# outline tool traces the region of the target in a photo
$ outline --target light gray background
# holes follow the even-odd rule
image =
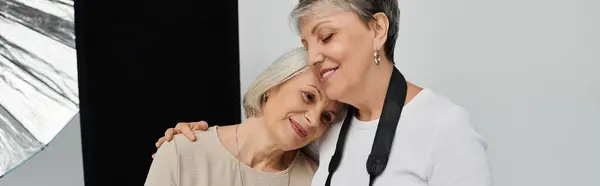
[[[514,0],[490,1],[466,0],[400,0],[401,12],[401,24],[395,59],[399,68],[411,81],[445,95],[469,109],[480,132],[488,140],[489,147],[488,151],[496,186],[600,186],[600,162],[600,61],[600,12],[596,10],[600,5],[600,0]],[[287,16],[297,0],[239,0],[241,76],[241,87],[244,92],[259,72],[285,51],[302,44],[289,25]]]
[[[12,172],[0,179],[0,186],[84,186],[81,144],[79,113],[77,114],[54,139],[47,148],[21,165]]]

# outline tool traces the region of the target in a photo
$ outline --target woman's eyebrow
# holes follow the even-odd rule
[[[312,87],[317,90],[318,93],[320,98],[322,99],[323,97],[322,98],[322,94],[320,90],[321,89],[319,89],[315,86],[314,85],[306,84],[306,86],[308,86]]]

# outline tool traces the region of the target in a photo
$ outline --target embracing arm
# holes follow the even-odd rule
[[[170,142],[176,134],[183,134],[187,139],[191,141],[195,141],[196,140],[196,136],[194,132],[199,130],[204,131],[208,130],[209,127],[207,122],[203,121],[198,121],[200,122],[181,122],[177,124],[175,128],[170,128],[165,131],[165,136],[161,137],[155,144],[156,148],[160,148],[163,143],[166,142]],[[154,153],[151,158],[155,158],[156,153],[155,155]]]
[[[430,157],[429,186],[489,186],[493,185],[490,167],[486,151],[487,145],[483,137],[478,134],[470,122],[469,113],[461,107],[457,106],[451,110],[442,118],[437,130],[430,153]]]
[[[159,149],[164,142],[170,142],[176,134],[183,134],[188,140],[192,141],[196,141],[196,136],[194,132],[199,130],[204,131],[208,130],[209,127],[207,122],[203,121],[197,122],[181,122],[176,125],[175,128],[170,128],[165,131],[165,136],[159,138],[155,145]],[[318,153],[319,149],[319,140],[317,139],[301,149],[307,156],[317,162],[319,161],[319,157]],[[152,157],[154,158],[156,154],[153,154]]]

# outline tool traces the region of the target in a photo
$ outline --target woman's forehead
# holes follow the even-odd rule
[[[301,30],[308,29],[309,27],[313,27],[321,22],[326,21],[337,21],[346,19],[351,17],[355,14],[353,11],[341,10],[323,10],[325,11],[312,12],[307,14],[303,16],[299,19],[299,23]]]
[[[313,71],[309,69],[310,70],[306,70],[296,75],[293,79],[298,83],[302,83],[308,85],[312,85],[320,88],[321,86],[321,84],[318,77],[317,76]]]

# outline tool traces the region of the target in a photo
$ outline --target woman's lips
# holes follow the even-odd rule
[[[300,138],[306,138],[308,134],[307,133],[307,132],[299,123],[294,120],[290,118],[289,120],[292,128],[295,132]]]
[[[338,68],[336,66],[335,68],[331,68],[323,69],[320,71],[321,77],[321,81],[324,82],[331,78],[334,75]]]

